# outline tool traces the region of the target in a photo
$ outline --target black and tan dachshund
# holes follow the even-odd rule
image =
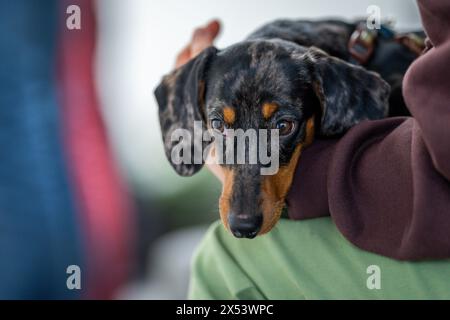
[[[362,66],[352,61],[349,44],[358,24],[338,21],[295,21],[281,20],[269,24],[256,31],[245,40],[222,50],[210,46],[192,60],[163,78],[155,93],[159,106],[159,116],[166,154],[173,167],[180,175],[191,176],[201,169],[202,163],[173,163],[171,156],[174,143],[171,139],[171,133],[178,128],[194,131],[194,121],[201,121],[204,128],[222,131],[228,128],[239,129],[279,129],[280,168],[276,174],[268,176],[260,175],[260,164],[222,164],[225,179],[219,203],[220,215],[225,226],[237,237],[251,238],[269,231],[278,220],[285,205],[285,197],[290,188],[294,171],[303,148],[313,141],[314,136],[329,137],[340,135],[359,122],[366,120],[380,119],[390,115],[407,115],[406,108],[389,109],[389,99],[394,99],[397,106],[403,104],[401,96],[401,81],[404,73],[417,55],[399,41],[390,41],[379,38],[370,57]]]

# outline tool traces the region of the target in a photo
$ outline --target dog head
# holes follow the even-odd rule
[[[166,153],[174,168],[181,175],[192,175],[202,168],[202,163],[174,163],[172,156],[174,145],[170,134],[179,127],[194,132],[194,121],[201,121],[203,128],[225,133],[230,129],[276,129],[279,137],[279,169],[274,175],[260,175],[262,164],[221,164],[225,179],[219,203],[220,213],[223,223],[235,236],[251,238],[269,231],[280,217],[298,160],[304,147],[311,143],[315,135],[327,137],[339,135],[361,121],[386,117],[388,109],[389,85],[376,74],[333,57],[316,48],[307,48],[282,40],[253,40],[239,43],[220,51],[213,47],[207,48],[197,57],[165,77],[155,92],[159,107],[159,115]],[[191,143],[192,155],[196,148],[202,147]],[[245,149],[251,148],[250,143],[245,143]]]

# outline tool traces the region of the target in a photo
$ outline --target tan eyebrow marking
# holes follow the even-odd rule
[[[266,120],[270,118],[278,108],[278,106],[274,103],[264,103],[262,107],[262,112],[263,116]]]
[[[225,107],[223,110],[223,114],[225,122],[228,124],[233,124],[235,120],[236,115],[235,114],[235,110],[231,107]]]

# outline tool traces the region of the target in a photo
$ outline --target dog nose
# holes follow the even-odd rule
[[[260,230],[261,226],[262,226],[263,218],[261,214],[255,215],[238,214],[229,213],[228,216],[228,222],[230,230],[235,237],[240,238],[248,238],[252,239],[257,235]]]

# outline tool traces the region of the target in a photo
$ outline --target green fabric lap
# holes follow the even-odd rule
[[[270,233],[252,240],[233,238],[218,221],[212,225],[200,245],[193,259],[189,298],[194,299],[445,299],[450,299],[450,260],[440,261],[408,262],[398,261],[360,250],[348,242],[339,232],[328,217],[303,221],[294,221],[282,219]],[[381,289],[371,289],[367,288],[367,279],[372,275],[367,273],[367,268],[373,264],[380,268]]]

